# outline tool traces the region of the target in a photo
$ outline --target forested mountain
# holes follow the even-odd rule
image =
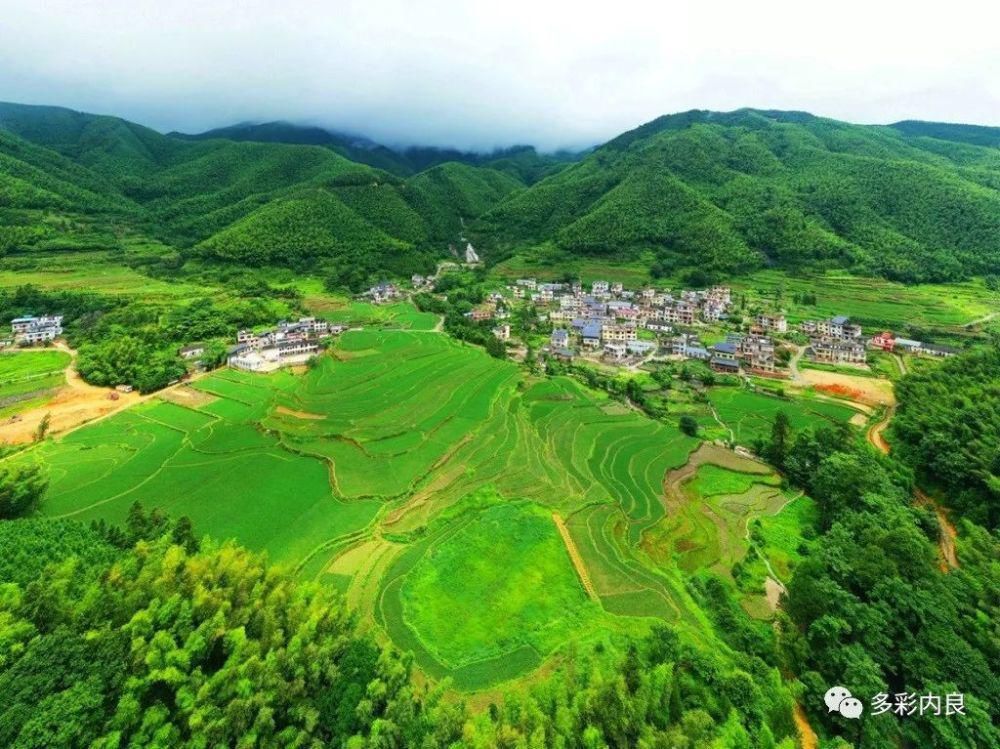
[[[406,274],[430,268],[462,231],[462,221],[473,219],[525,184],[515,175],[535,169],[523,159],[504,164],[502,171],[458,163],[444,163],[406,179],[340,155],[337,150],[321,145],[215,139],[187,140],[170,137],[117,118],[84,114],[58,108],[2,104],[0,108],[0,195],[5,197],[0,224],[0,251],[100,247],[114,250],[126,235],[143,235],[180,250],[184,255],[238,263],[272,263],[311,268],[357,286],[386,273]]]
[[[506,172],[528,184],[557,171],[576,158],[574,153],[539,154],[532,146],[523,145],[481,153],[448,148],[412,146],[393,149],[360,136],[350,135],[314,126],[298,125],[286,122],[267,122],[263,123],[245,123],[214,129],[198,134],[168,133],[172,137],[185,140],[225,139],[230,140],[324,146],[354,161],[372,166],[402,177],[407,177],[445,163],[456,162],[473,166],[484,166]]]
[[[1000,127],[994,127],[910,120],[893,123],[891,127],[907,135],[917,137],[925,137],[989,147],[1000,147]]]
[[[301,145],[313,145],[326,147],[351,160],[385,170],[399,176],[408,176],[414,173],[414,168],[401,154],[389,148],[364,138],[331,131],[320,127],[298,125],[279,121],[260,123],[242,123],[195,134],[172,132],[167,135],[182,140],[199,141],[217,139],[245,142],[278,143]]]
[[[566,155],[545,156],[526,146],[483,155],[419,148],[394,151],[357,138],[281,123],[237,126],[192,137],[171,137],[121,119],[54,108],[0,103],[0,251],[121,245],[123,237],[141,235],[179,251],[180,258],[201,257],[236,263],[281,263],[318,270],[357,286],[376,276],[429,269],[466,230],[489,261],[513,254],[581,255],[648,262],[655,276],[693,270],[724,275],[769,266],[787,269],[837,267],[909,282],[946,280],[1000,271],[1000,149],[995,147],[997,128],[906,122],[886,127],[852,125],[803,113],[745,110],[728,113],[696,111],[662,117],[615,138],[574,162]]]
[[[628,259],[652,252],[655,272],[666,274],[688,266],[730,273],[760,267],[833,266],[909,281],[953,279],[969,273],[997,272],[1000,261],[1000,150],[964,141],[988,142],[981,130],[956,126],[897,127],[858,126],[795,112],[742,110],[730,113],[696,111],[662,117],[611,140],[578,163],[512,197],[485,215],[475,228],[475,234],[494,243],[494,258],[548,244],[566,253]]]

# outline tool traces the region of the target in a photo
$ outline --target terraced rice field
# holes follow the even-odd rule
[[[943,335],[963,335],[962,327],[1000,309],[1000,294],[985,287],[982,281],[947,284],[904,285],[881,279],[865,278],[839,272],[800,278],[777,271],[762,271],[733,284],[734,289],[748,291],[772,300],[781,289],[782,306],[788,308],[790,321],[795,322],[808,318],[823,318],[841,314],[848,315],[867,328],[901,329],[908,325],[934,329]],[[817,305],[804,305],[793,302],[794,295],[807,292],[816,296]]]
[[[567,378],[533,379],[516,367],[433,331],[367,330],[344,333],[333,350],[304,373],[249,374],[231,370],[218,371],[163,399],[154,399],[12,458],[41,461],[52,479],[42,511],[53,516],[121,521],[134,501],[191,517],[198,531],[217,538],[233,538],[345,594],[365,622],[415,656],[419,668],[433,678],[450,677],[461,690],[485,689],[533,670],[565,646],[666,620],[704,632],[709,625],[686,589],[685,574],[697,566],[726,567],[745,549],[743,534],[751,516],[775,511],[778,496],[771,477],[755,463],[728,465],[734,454],[717,447],[716,467],[702,465],[682,497],[667,495],[670,477],[685,469],[699,441],[664,423],[651,420]],[[566,537],[552,518],[564,518]]]
[[[796,430],[824,424],[848,423],[859,411],[845,404],[818,399],[803,398],[785,399],[740,388],[716,388],[709,392],[709,399],[720,419],[732,430],[737,443],[747,446],[753,446],[756,440],[769,438],[776,413],[781,410],[788,416],[792,429]]]

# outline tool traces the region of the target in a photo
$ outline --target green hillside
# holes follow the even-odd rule
[[[898,123],[890,127],[852,125],[803,113],[745,110],[728,113],[696,111],[662,117],[623,134],[575,161],[568,154],[542,155],[526,146],[480,155],[437,149],[408,148],[383,169],[345,157],[362,158],[325,130],[274,123],[213,131],[236,139],[171,137],[115,117],[85,114],[59,108],[0,103],[0,252],[22,254],[43,250],[126,250],[137,243],[173,257],[172,267],[192,258],[239,264],[277,263],[310,268],[343,282],[344,268],[362,266],[349,280],[354,288],[387,273],[427,270],[466,234],[491,262],[518,255],[558,264],[572,258],[634,263],[663,278],[698,270],[706,278],[761,269],[841,269],[908,282],[946,281],[1000,271],[1000,149],[991,146],[994,129],[932,123]],[[379,147],[356,139],[351,147],[374,153]]]
[[[198,134],[169,133],[171,137],[183,140],[196,141],[219,139],[243,142],[248,141],[257,142],[323,146],[353,161],[371,166],[401,176],[407,176],[415,172],[411,163],[402,155],[385,146],[363,139],[313,126],[296,125],[288,122],[277,121],[261,123],[245,123],[214,129]]]
[[[692,112],[660,118],[612,140],[576,164],[505,200],[476,223],[473,234],[499,258],[553,246],[560,252],[629,260],[651,256],[655,275],[695,267],[729,274],[772,265],[791,269],[807,266],[840,267],[906,281],[950,280],[969,274],[997,272],[1000,260],[1000,150],[882,127],[851,125],[802,113],[743,110],[731,113]]]
[[[277,127],[234,140],[173,138],[114,117],[85,114],[61,108],[0,104],[0,192],[4,211],[0,218],[0,252],[22,254],[49,249],[124,249],[127,237],[181,251],[181,258],[199,258],[228,263],[307,266],[357,288],[383,274],[427,271],[459,236],[464,221],[474,219],[525,184],[510,173],[459,163],[441,164],[407,179],[346,157],[327,144],[268,142],[292,138]],[[529,157],[524,154],[506,170],[531,172]],[[409,165],[387,164],[403,172],[412,171]]]

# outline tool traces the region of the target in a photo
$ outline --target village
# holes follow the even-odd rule
[[[729,286],[719,285],[700,290],[629,289],[621,283],[595,280],[586,289],[581,282],[552,282],[521,278],[492,291],[485,300],[464,314],[471,322],[486,325],[516,358],[522,358],[530,344],[543,355],[562,362],[582,361],[609,367],[635,368],[652,361],[700,361],[718,373],[782,379],[794,376],[795,362],[802,358],[818,364],[864,368],[870,351],[933,357],[953,356],[957,349],[907,338],[882,329],[867,336],[860,325],[843,315],[822,319],[806,319],[793,326],[781,310],[746,314]],[[277,323],[272,329],[239,331],[222,358],[228,366],[245,371],[267,373],[284,366],[304,365],[323,348],[327,340],[348,328],[311,316]],[[10,321],[10,336],[0,340],[0,348],[46,345],[63,335],[63,315],[21,316]],[[359,298],[376,306],[397,303],[434,290],[436,277],[414,274],[408,287],[387,281],[372,286]],[[517,307],[528,307],[539,325],[528,340],[519,340],[512,331],[511,314]],[[210,368],[205,343],[191,343],[178,349],[178,356],[197,372]],[[470,244],[465,251],[466,266],[477,266],[480,261]]]
[[[944,358],[958,353],[956,349],[906,338],[882,329],[867,336],[861,326],[844,314],[825,319],[806,319],[792,325],[782,310],[745,314],[729,286],[719,285],[701,290],[630,289],[621,284],[596,279],[587,289],[581,282],[550,282],[524,277],[491,292],[483,302],[464,314],[473,322],[492,325],[492,334],[510,348],[516,359],[529,345],[537,343],[541,354],[563,362],[581,361],[610,367],[635,368],[647,362],[695,360],[722,374],[744,374],[777,379],[793,377],[795,362],[801,358],[820,365],[865,369],[870,351]],[[412,292],[393,283],[381,283],[370,288],[362,297],[375,304],[388,304],[406,299],[411,294],[433,290],[433,278],[415,275],[411,279]],[[534,311],[541,330],[549,331],[543,341],[518,340],[510,322],[513,309],[526,305]],[[475,252],[467,247],[467,265]]]

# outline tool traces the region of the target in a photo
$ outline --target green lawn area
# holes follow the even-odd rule
[[[217,293],[219,289],[194,283],[178,281],[164,281],[146,276],[123,264],[120,258],[104,252],[78,252],[48,255],[43,262],[33,255],[29,267],[20,267],[10,258],[0,263],[0,288],[13,288],[28,284],[35,285],[50,290],[88,291],[102,294],[138,297],[151,301],[163,301],[180,300]]]

